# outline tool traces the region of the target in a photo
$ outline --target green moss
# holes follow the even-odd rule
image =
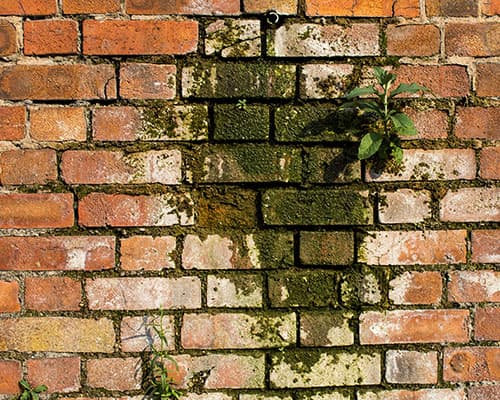
[[[261,265],[261,268],[286,268],[294,266],[294,243],[293,234],[289,232],[285,233],[279,233],[271,231],[264,231],[253,235],[253,240],[254,240],[259,253],[259,261]]]
[[[216,105],[214,112],[214,139],[219,140],[264,140],[268,139],[270,122],[269,115],[269,107],[264,105],[246,105],[243,110],[236,105]]]
[[[357,157],[353,148],[321,148],[315,147],[307,150],[306,163],[306,178],[308,182],[315,183],[343,183],[361,180],[361,164]]]
[[[319,362],[323,353],[322,349],[309,349],[306,351],[289,351],[284,354],[281,354],[273,357],[273,364],[285,363],[290,366],[292,370],[300,374],[307,374],[311,372],[313,367]]]

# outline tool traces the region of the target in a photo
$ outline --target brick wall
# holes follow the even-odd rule
[[[371,1],[295,0],[0,0],[0,397],[9,398],[19,393],[17,382],[24,376],[33,384],[45,383],[55,398],[140,398],[148,324],[162,309],[170,350],[180,367],[170,372],[189,400],[489,400],[500,397],[500,308],[499,158],[500,124],[500,3],[496,0],[377,0]],[[357,138],[337,126],[333,117],[342,97],[352,86],[372,81],[372,65],[391,68],[402,82],[417,82],[432,89],[433,95],[401,100],[416,123],[419,135],[404,141],[404,169],[399,173],[377,172],[356,160]],[[269,8],[279,12],[278,25],[266,21]]]

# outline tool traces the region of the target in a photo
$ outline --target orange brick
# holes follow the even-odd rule
[[[48,387],[47,393],[61,393],[74,392],[80,389],[80,357],[60,357],[58,358],[30,359],[26,361],[26,365],[28,380],[33,387],[44,384]]]
[[[466,347],[464,348],[446,348],[444,352],[443,369],[443,378],[445,381],[458,382],[466,382],[474,381],[480,382],[489,381],[498,381],[500,378],[500,348],[496,347]]]
[[[7,140],[19,140],[24,138],[25,134],[25,128],[26,112],[25,107],[21,106],[0,106],[0,141]]]
[[[486,385],[482,386],[473,386],[468,388],[468,400],[485,400],[496,399],[500,398],[500,385]]]
[[[120,11],[120,0],[63,0],[62,4],[63,14],[91,14],[114,13]]]
[[[297,10],[298,0],[244,0],[244,8],[245,12],[250,13],[265,13],[271,10],[275,11],[280,14],[296,14]]]
[[[85,114],[85,109],[82,107],[38,107],[30,109],[30,134],[31,138],[38,141],[47,142],[72,141],[86,141],[87,124]]]
[[[465,400],[465,392],[461,389],[423,389],[419,390],[387,390],[375,392],[363,392],[358,395],[358,400],[434,400],[432,399],[441,400]],[[486,400],[482,398],[474,400]]]
[[[25,21],[24,26],[24,53],[27,55],[49,55],[76,54],[78,51],[78,26],[76,21],[68,20],[37,20],[35,21]]]
[[[479,270],[477,271],[453,271],[449,273],[448,293],[449,301],[462,303],[477,302],[500,302],[500,290],[498,289],[500,284],[500,272],[489,270]]]
[[[81,293],[81,285],[79,281],[66,277],[48,277],[44,278],[36,277],[26,277],[25,284],[25,304],[28,309],[39,311],[71,311],[80,309]]]
[[[343,16],[366,17],[382,17],[399,16],[411,18],[418,17],[420,13],[418,0],[346,0],[306,0],[306,14],[310,16]]]
[[[17,312],[21,310],[19,299],[19,283],[15,281],[4,281],[0,280],[0,313]]]
[[[144,14],[148,15],[155,14],[182,14],[205,15],[236,15],[240,13],[240,0],[203,0],[205,1],[191,0],[176,1],[150,0],[145,2],[144,0],[126,0],[126,11],[130,14]]]
[[[484,15],[492,16],[499,15],[500,15],[500,1],[498,0],[483,0],[481,1],[482,5],[482,11]]]
[[[161,320],[166,341],[165,348],[171,351],[175,350],[175,333],[174,316],[169,316],[163,315],[161,318],[157,315],[141,315],[143,316],[127,317],[123,318],[120,326],[121,338],[121,350],[125,352],[141,352],[150,350],[153,345],[159,349],[161,345],[161,341],[159,336],[153,328],[155,326],[159,326]]]
[[[53,150],[46,149],[42,150],[13,150],[0,152],[0,184],[7,185],[42,184],[57,180],[57,165],[56,152]]]
[[[476,340],[483,340],[500,341],[500,307],[485,307],[483,308],[477,308],[475,316],[474,336]]]
[[[17,32],[15,27],[11,22],[1,20],[0,23],[0,56],[8,56],[17,53],[18,48],[17,43]]]
[[[93,110],[93,136],[95,140],[110,141],[130,141],[135,140],[142,126],[140,111],[136,108],[132,107],[102,107]]]
[[[500,147],[489,147],[481,150],[480,157],[480,176],[485,179],[500,179]]]
[[[396,304],[437,304],[441,301],[442,291],[442,278],[439,272],[428,271],[424,272],[406,272],[400,275],[396,278],[390,281],[389,286],[390,284],[389,298]]]
[[[427,16],[438,16],[455,17],[474,16],[478,16],[478,0],[426,0],[426,10]]]
[[[500,221],[500,188],[464,188],[453,191],[449,191],[442,199],[440,203],[440,218],[442,221],[465,222]]]
[[[469,139],[475,138],[479,139],[496,140],[500,140],[500,107],[490,107],[486,108],[480,107],[457,107],[457,112],[455,130],[455,135],[460,138]]]
[[[492,63],[482,63],[476,65],[476,86],[476,92],[478,96],[500,96],[500,64]]]
[[[135,99],[173,99],[176,94],[175,90],[176,86],[176,69],[175,65],[162,65],[139,63],[126,63],[121,65],[120,76],[120,94],[122,98]]]
[[[176,250],[176,238],[173,236],[154,237],[150,236],[135,236],[121,240],[121,268],[125,270],[161,270],[165,268],[175,268],[175,261],[172,253]]]
[[[97,388],[101,388],[109,390],[133,390],[140,389],[142,376],[142,362],[140,358],[105,358],[101,359],[87,360],[87,383],[90,387]]]
[[[472,262],[481,263],[500,263],[500,230],[477,230],[472,232]]]
[[[0,15],[18,15],[22,16],[27,15],[51,15],[57,13],[57,0],[15,0],[17,1],[9,0],[0,0]]]
[[[445,51],[448,56],[469,56],[474,57],[495,56],[500,55],[500,41],[498,38],[500,35],[500,23],[450,23],[445,25]]]
[[[21,378],[22,371],[21,368],[21,364],[19,361],[9,360],[0,360],[0,394],[12,395],[13,394],[18,394],[20,390],[18,383]]]
[[[438,27],[434,25],[389,25],[387,28],[387,52],[389,55],[408,56],[430,56],[439,53],[440,47],[440,32]]]

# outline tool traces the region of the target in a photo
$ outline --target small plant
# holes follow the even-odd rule
[[[39,395],[44,392],[48,390],[47,386],[45,385],[39,385],[33,388],[29,383],[29,382],[24,379],[23,378],[20,382],[19,380],[19,385],[22,390],[22,392],[19,397],[19,400],[39,400]]]
[[[241,99],[237,101],[236,107],[240,110],[245,111],[247,106],[247,100],[245,99]]]
[[[407,84],[401,83],[394,90],[390,90],[396,79],[396,75],[388,72],[379,67],[374,67],[374,73],[381,90],[372,85],[364,87],[357,87],[347,94],[346,99],[350,100],[342,105],[340,109],[356,108],[370,116],[371,120],[367,133],[362,137],[358,150],[358,156],[359,160],[374,158],[383,164],[393,160],[398,167],[401,163],[403,158],[403,151],[401,147],[400,135],[408,136],[415,135],[417,131],[411,119],[401,111],[395,101],[396,96],[406,93],[415,93],[428,91],[428,89],[415,83]],[[360,98],[360,96],[370,96],[375,94],[374,98],[366,97]]]

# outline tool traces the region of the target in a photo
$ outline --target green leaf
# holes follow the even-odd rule
[[[417,134],[417,131],[412,121],[406,114],[402,113],[396,113],[389,116],[394,125],[394,127],[399,134],[403,135],[407,135],[409,136]]]
[[[374,67],[374,75],[376,76],[377,80],[381,86],[385,86],[394,82],[397,76],[393,74],[388,72],[382,68],[380,67]]]
[[[21,394],[20,399],[21,400],[29,400],[30,394],[30,392],[29,391],[25,391]]]
[[[377,93],[376,89],[372,86],[367,86],[369,87],[360,87],[356,88],[349,92],[346,96],[347,99],[352,99],[360,96],[373,94]]]
[[[366,159],[372,156],[377,152],[381,145],[383,140],[382,136],[377,133],[371,132],[364,136],[361,140],[360,145],[358,151],[358,158],[361,160]]]
[[[408,84],[404,83],[400,83],[398,87],[391,92],[389,97],[393,98],[394,97],[399,94],[404,93],[416,93],[421,91],[424,92],[429,91],[426,87],[419,85],[415,83]]]
[[[403,152],[402,148],[396,145],[394,145],[391,150],[391,154],[394,160],[397,164],[401,164],[403,160]]]
[[[40,386],[35,387],[34,391],[37,393],[39,393],[44,392],[48,390],[48,387],[45,385],[38,385]]]
[[[19,385],[23,388],[30,391],[31,389],[31,387],[29,383],[24,379],[23,379],[19,381]]]
[[[32,400],[39,400],[39,394],[35,392],[32,392],[31,395]]]

